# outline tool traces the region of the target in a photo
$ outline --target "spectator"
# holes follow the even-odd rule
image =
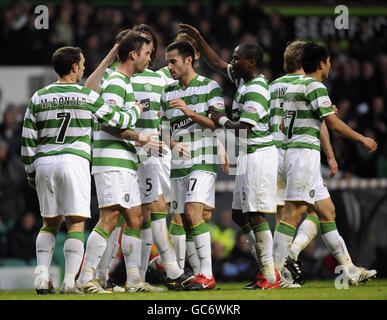
[[[35,214],[31,212],[26,212],[18,219],[15,225],[8,233],[8,257],[16,258],[25,260],[28,263],[31,259],[35,258],[35,254],[36,246],[35,248],[36,237],[38,233],[39,229],[37,223]]]

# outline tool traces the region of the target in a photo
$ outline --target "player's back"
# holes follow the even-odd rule
[[[76,84],[66,83],[54,83],[37,91],[33,96],[30,103],[26,118],[31,117],[36,124],[36,128],[29,128],[36,130],[36,158],[43,156],[70,153],[81,156],[90,160],[91,137],[92,123],[92,112],[88,109],[87,105],[94,102],[99,98],[98,94],[88,89]],[[24,125],[29,125],[27,121]]]
[[[322,121],[322,117],[329,113],[333,113],[332,106],[327,89],[324,84],[309,76],[304,76],[290,85],[285,94],[284,101],[285,123],[285,134],[283,148],[308,148],[320,150],[320,133]]]
[[[292,82],[299,79],[304,76],[301,74],[287,74],[280,77],[271,82],[269,86],[270,96],[270,131],[272,134],[274,142],[277,147],[281,147],[283,142],[284,136],[280,128],[280,127],[284,113],[283,109],[284,99],[285,92]]]

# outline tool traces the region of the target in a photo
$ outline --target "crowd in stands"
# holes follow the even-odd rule
[[[8,5],[0,7],[0,41],[4,44],[0,53],[0,66],[41,65],[50,65],[52,53],[58,48],[67,45],[78,46],[82,49],[86,59],[85,78],[94,70],[113,45],[115,35],[122,30],[144,22],[152,26],[158,35],[159,49],[152,68],[157,70],[165,65],[165,49],[179,31],[178,23],[187,23],[196,26],[224,61],[231,61],[232,50],[237,44],[247,41],[257,41],[265,50],[265,64],[263,72],[270,82],[283,74],[283,52],[288,42],[294,40],[293,20],[282,16],[275,12],[266,15],[257,0],[240,1],[240,6],[231,5],[224,1],[212,1],[205,5],[199,0],[187,0],[184,6],[166,7],[146,6],[139,0],[128,1],[127,6],[95,6],[92,1],[75,1],[65,0],[58,3],[47,2],[49,17],[49,28],[37,30],[34,23],[34,8],[29,1],[10,1]],[[375,138],[378,144],[378,151],[371,154],[360,145],[331,134],[331,139],[339,168],[344,177],[355,176],[369,178],[387,176],[387,39],[383,28],[376,33],[365,17],[351,41],[344,41],[333,36],[325,39],[306,39],[326,42],[331,55],[331,73],[326,83],[333,103],[338,107],[338,116],[357,131]],[[19,159],[20,155],[21,129],[25,105],[9,104],[3,111],[0,126],[0,257],[24,257],[28,250],[33,258],[34,254],[27,244],[34,243],[35,230],[31,218],[38,224],[40,217],[35,191],[28,187],[24,170]],[[232,100],[235,90],[232,84],[209,68],[202,58],[197,72],[216,80],[223,89],[227,107],[231,107]],[[241,236],[235,233],[233,248],[226,248],[228,257],[239,251],[246,250],[240,240]],[[9,246],[7,234],[20,229],[24,236],[13,240],[15,246]],[[235,271],[229,262],[229,273]],[[218,259],[228,259],[219,254]]]

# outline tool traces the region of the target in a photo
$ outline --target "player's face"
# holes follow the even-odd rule
[[[152,43],[148,44],[144,43],[139,52],[135,61],[135,73],[142,73],[148,67],[151,60],[151,53],[153,49],[153,47]]]
[[[330,61],[330,57],[329,56],[324,64],[323,62],[322,69],[322,73],[323,79],[327,79],[328,78],[331,65]]]
[[[170,51],[166,53],[166,60],[168,65],[168,69],[170,72],[174,80],[178,80],[182,78],[187,72],[188,68],[187,63],[187,57],[184,61],[182,56],[179,53],[177,49]]]
[[[235,78],[242,78],[245,73],[246,73],[247,69],[247,62],[248,62],[243,56],[240,51],[239,47],[236,47],[233,53],[231,63],[233,70],[233,71]]]
[[[151,48],[151,54],[153,53],[154,49],[152,36],[148,33],[144,32],[141,32],[140,35],[141,36],[149,40],[151,43],[150,42]]]
[[[85,59],[82,53],[81,54],[81,59],[79,63],[78,64],[78,68],[76,74],[76,82],[82,81],[80,80],[82,79],[85,67],[84,65],[85,61]]]

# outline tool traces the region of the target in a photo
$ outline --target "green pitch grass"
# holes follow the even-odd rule
[[[183,291],[179,292],[173,291],[167,291],[159,293],[126,293],[104,294],[66,295],[60,295],[58,289],[58,294],[54,295],[37,295],[34,290],[26,290],[0,291],[0,300],[144,300],[155,303],[159,300],[168,300],[172,301],[181,300],[188,300],[197,301],[204,304],[204,300],[243,300],[387,300],[387,279],[374,279],[358,286],[352,286],[347,289],[335,289],[334,279],[327,281],[308,281],[302,288],[292,289],[262,290],[243,290],[242,288],[247,283],[217,283],[217,289],[208,291],[192,292]]]

